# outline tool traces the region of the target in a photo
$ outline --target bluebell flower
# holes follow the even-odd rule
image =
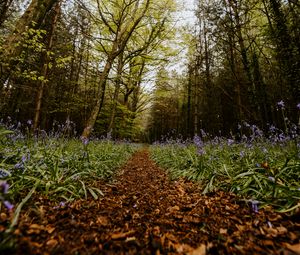
[[[9,188],[9,184],[5,181],[1,181],[0,184],[0,192],[3,194],[7,194]]]
[[[23,169],[24,167],[23,162],[21,162],[16,164],[15,164],[14,168],[17,169]]]
[[[66,203],[62,201],[57,205],[59,206],[54,206],[53,209],[57,209],[62,208],[66,206]]]
[[[203,143],[201,139],[198,135],[195,135],[193,139],[194,144],[198,147],[202,147],[203,145]]]
[[[276,127],[273,125],[271,125],[269,129],[270,131],[270,132],[274,133],[276,131]]]
[[[300,110],[300,103],[298,103],[296,107],[297,107],[298,110]]]
[[[60,201],[59,206],[63,207],[67,204],[65,202],[61,202]]]
[[[89,139],[85,137],[81,137],[81,142],[82,140],[83,145],[87,146],[89,142]]]
[[[275,182],[275,178],[271,176],[268,177],[268,178],[271,182]]]
[[[8,176],[10,174],[8,172],[2,169],[0,169],[0,178],[4,178]]]
[[[286,136],[282,133],[280,133],[278,137],[279,139],[279,141],[283,141],[286,140]]]
[[[258,206],[259,202],[260,201],[254,200],[249,201],[251,202],[252,211],[255,213],[258,213],[258,208],[259,210]]]
[[[4,201],[4,204],[5,206],[8,210],[12,210],[14,206],[15,205],[13,205],[8,201]]]
[[[277,101],[277,105],[280,109],[284,109],[285,105],[284,101],[282,100],[278,102]]]
[[[207,137],[207,136],[206,132],[202,129],[200,129],[201,135],[203,138]]]
[[[228,146],[232,146],[230,145],[234,144],[234,140],[232,139],[228,139],[227,142]]]

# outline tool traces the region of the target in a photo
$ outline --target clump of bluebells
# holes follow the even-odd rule
[[[270,124],[269,129],[265,132],[257,126],[244,122],[238,125],[239,135],[225,138],[221,136],[215,137],[211,137],[203,131],[199,135],[195,135],[193,139],[185,142],[185,147],[178,145],[175,140],[164,143],[157,143],[151,147],[152,158],[168,170],[172,178],[184,177],[191,180],[200,182],[203,187],[203,193],[214,191],[220,189],[236,193],[247,198],[247,201],[253,201],[252,206],[254,212],[258,211],[258,203],[261,207],[266,204],[270,204],[283,211],[289,211],[299,210],[300,204],[300,125],[296,125],[289,122],[285,119],[284,131]],[[277,103],[278,111],[284,112],[285,103],[281,101]],[[300,112],[300,104],[297,106]]]
[[[115,171],[137,148],[127,143],[116,143],[107,139],[102,140],[79,138],[74,137],[74,124],[68,120],[65,124],[54,123],[52,130],[48,133],[44,131],[35,132],[31,131],[32,123],[30,120],[23,124],[19,123],[14,124],[10,119],[4,124],[0,122],[0,203],[11,209],[14,203],[17,207],[36,184],[35,192],[43,194],[51,199],[58,201],[69,201],[78,198],[91,196],[96,199],[104,194],[95,185],[95,181],[111,178]],[[8,193],[8,182],[10,186]]]
[[[9,188],[9,184],[5,181],[0,181],[0,200],[5,207],[9,210],[12,210],[14,206],[9,202],[6,198]]]

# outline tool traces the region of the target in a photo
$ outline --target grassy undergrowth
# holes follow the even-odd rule
[[[16,138],[15,133],[2,129],[0,132],[0,180],[4,190],[5,185],[10,185],[6,191],[4,195],[2,190],[2,200],[9,201],[16,205],[21,202],[29,191],[34,188],[35,192],[45,195],[51,199],[67,202],[74,199],[91,196],[95,199],[103,194],[96,186],[97,180],[106,180],[110,178],[118,167],[126,161],[136,148],[128,143],[115,143],[109,140],[95,141],[82,141],[78,139],[48,138],[50,137],[37,139],[31,138]]]
[[[278,210],[283,212],[299,210],[300,204],[300,161],[299,144],[297,144],[297,137],[290,139],[282,136],[279,140],[277,136],[270,139],[266,139],[260,136],[259,139],[247,139],[246,136],[244,142],[231,139],[217,138],[204,142],[199,137],[195,137],[193,142],[169,141],[166,143],[159,143],[151,147],[151,151],[152,157],[158,164],[167,169],[173,179],[183,177],[200,183],[203,187],[203,193],[206,193],[218,190],[223,190],[236,193],[255,203],[260,203],[261,206],[267,205],[272,205]]]

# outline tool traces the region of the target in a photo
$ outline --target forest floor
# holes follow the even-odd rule
[[[260,209],[255,213],[249,204],[242,199],[232,194],[221,192],[217,192],[202,196],[199,185],[185,180],[171,181],[164,170],[159,168],[150,158],[146,148],[135,153],[132,157],[119,171],[113,182],[109,183],[99,183],[98,187],[103,191],[104,196],[99,199],[78,200],[72,203],[58,205],[46,198],[37,198],[33,205],[22,212],[17,228],[14,233],[18,246],[17,250],[9,254],[181,254],[200,255],[207,254],[282,254],[287,255],[300,254],[300,219],[299,215],[290,216],[274,212],[271,208]],[[0,218],[5,219],[3,213]]]

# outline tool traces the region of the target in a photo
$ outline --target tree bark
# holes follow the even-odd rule
[[[117,76],[116,79],[115,89],[113,97],[113,102],[112,107],[109,124],[108,128],[108,132],[111,132],[113,128],[114,124],[115,117],[116,111],[117,106],[118,102],[119,93],[122,81],[122,75],[124,63],[123,58],[123,53],[121,53],[118,58]]]
[[[38,84],[38,90],[36,99],[36,103],[34,119],[33,124],[33,130],[35,130],[38,128],[41,114],[41,109],[44,91],[46,84],[48,76],[49,68],[49,63],[50,61],[48,53],[51,49],[53,45],[53,38],[57,23],[58,18],[60,13],[60,4],[58,1],[55,8],[55,12],[49,33],[49,37],[48,41],[47,50],[44,54],[43,58],[44,60],[42,71],[43,80]]]

